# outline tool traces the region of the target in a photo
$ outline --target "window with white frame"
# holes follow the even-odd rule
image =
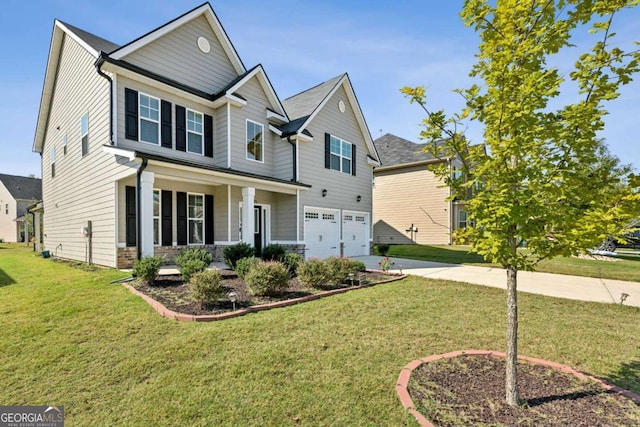
[[[466,229],[468,225],[468,219],[467,212],[464,210],[460,210],[458,215],[459,217],[458,224],[458,228],[461,229]]]
[[[141,93],[139,93],[139,115],[140,141],[159,145],[160,135],[160,99]]]
[[[50,158],[51,172],[51,176],[52,178],[55,177],[55,162],[56,158],[55,147],[52,147],[50,151]]]
[[[62,140],[63,154],[66,155],[67,153],[67,134],[65,130],[62,135]]]
[[[263,125],[258,123],[247,120],[246,123],[246,159],[263,162],[264,156],[264,144]]]
[[[194,194],[188,193],[188,244],[203,244],[204,228],[204,196],[201,194]]]
[[[352,150],[352,144],[332,135],[330,137],[330,169],[340,171],[347,174],[351,174]]]
[[[9,213],[9,204],[5,204],[5,214],[8,215]]]
[[[89,142],[88,138],[89,128],[89,114],[87,111],[81,118],[81,144],[82,156],[88,155],[89,150]]]
[[[161,233],[161,195],[160,190],[153,190],[153,231],[154,245],[159,246],[161,241],[160,239]]]
[[[187,151],[192,153],[203,154],[203,114],[192,110],[187,110]]]

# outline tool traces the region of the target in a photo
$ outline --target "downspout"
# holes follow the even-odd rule
[[[109,139],[110,145],[115,145],[113,135],[114,137],[113,126],[113,82],[112,78],[102,71],[100,67],[104,62],[103,52],[100,52],[99,56],[95,63],[96,70],[99,75],[105,78],[109,81],[109,96],[110,100],[109,105],[109,121],[110,137]]]
[[[136,173],[136,237],[137,259],[140,260],[142,256],[141,245],[141,239],[142,235],[141,228],[142,223],[141,206],[141,176],[144,171],[147,167],[148,162],[147,158],[143,158],[141,164]]]
[[[291,136],[287,136],[287,141],[292,147],[292,153],[293,159],[292,157],[293,173],[292,181],[294,182],[297,181],[297,160],[296,162],[297,156],[297,147],[295,143],[291,140]]]

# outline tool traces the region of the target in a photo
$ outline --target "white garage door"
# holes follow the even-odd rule
[[[306,250],[305,257],[308,258],[312,257],[323,258],[340,255],[340,232],[339,225],[340,211],[336,209],[329,209],[305,207],[304,214],[305,218],[304,229],[304,234]]]
[[[344,211],[342,219],[343,227],[344,256],[356,256],[369,255],[369,214],[364,212]]]

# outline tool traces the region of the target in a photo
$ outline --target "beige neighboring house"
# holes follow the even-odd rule
[[[462,204],[446,200],[450,197],[450,190],[428,169],[428,165],[444,161],[435,158],[422,150],[424,146],[390,134],[385,134],[374,141],[382,165],[374,168],[373,204],[374,218],[374,243],[444,245],[452,244],[452,234],[455,229],[466,226],[466,214]],[[456,166],[455,160],[450,166],[453,172]]]
[[[0,174],[0,241],[9,242],[28,242],[33,232],[29,230],[28,224],[30,223],[27,210],[32,205],[42,199],[42,184],[40,179],[35,178]]]
[[[221,261],[224,248],[242,241],[259,249],[276,242],[307,256],[368,255],[371,239],[373,167],[380,162],[348,75],[342,74],[281,101],[260,63],[247,69],[209,3],[204,4],[121,46],[57,19],[54,24],[33,148],[42,157],[44,228],[44,248],[55,256],[121,268],[131,267],[135,259],[148,255],[162,256],[168,264],[185,248],[197,246],[212,252],[215,261]]]

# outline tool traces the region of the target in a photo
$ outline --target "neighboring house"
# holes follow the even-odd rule
[[[45,248],[57,256],[122,268],[131,266],[136,257],[156,254],[170,264],[181,249],[193,246],[205,247],[220,261],[224,247],[243,241],[260,249],[270,243],[280,243],[307,256],[368,255],[371,237],[372,176],[378,157],[347,73],[281,102],[261,65],[246,69],[208,2],[168,23],[128,43],[120,46],[60,21],[55,21],[33,149],[42,155]]]
[[[35,178],[0,174],[0,241],[11,242],[28,242],[31,237],[28,225],[29,221],[26,215],[28,207],[38,201],[42,199],[42,184],[40,179]]]
[[[436,158],[432,155],[423,151],[424,144],[420,145],[391,134],[385,134],[373,142],[379,154],[382,165],[374,169],[373,207],[374,211],[374,243],[401,244],[452,244],[452,233],[455,229],[466,227],[466,214],[462,204],[446,200],[450,197],[450,190],[428,169],[428,165],[445,161]],[[456,166],[455,160],[450,166],[454,170]]]

